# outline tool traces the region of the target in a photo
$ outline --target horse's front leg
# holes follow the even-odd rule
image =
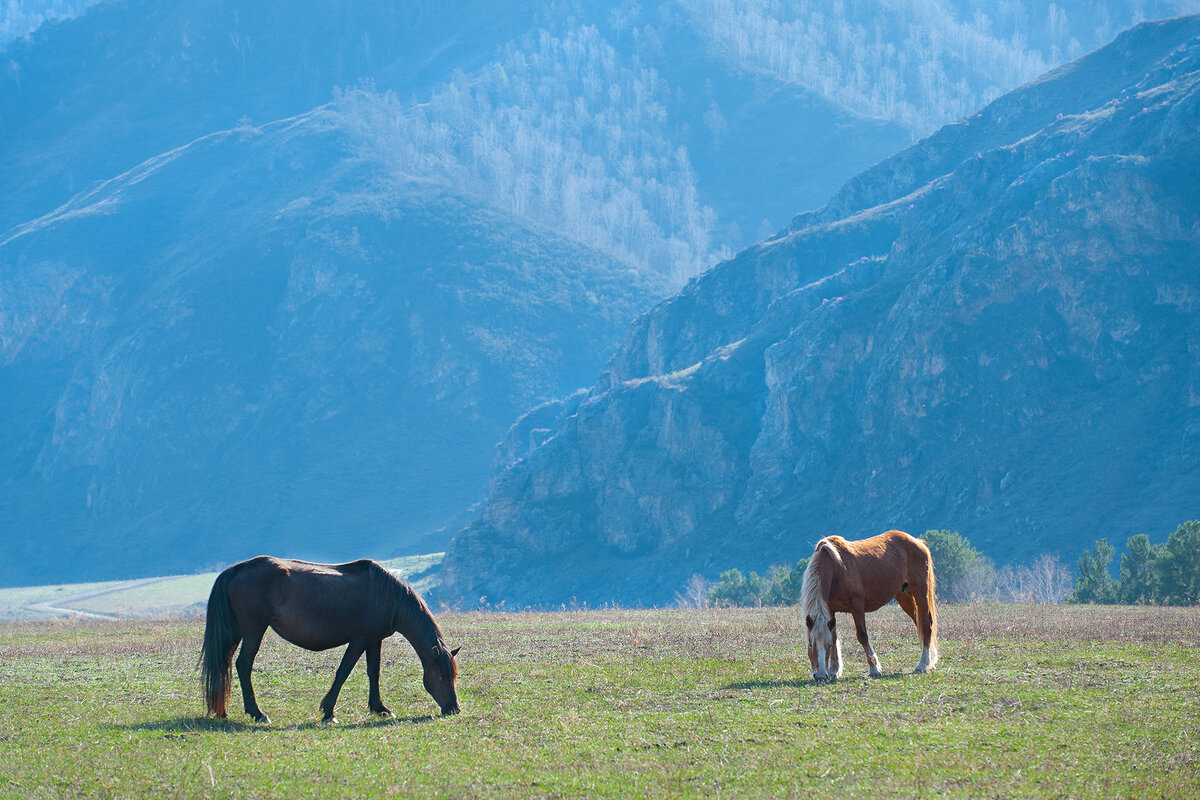
[[[865,611],[861,608],[855,608],[852,612],[857,638],[864,650],[869,664],[869,675],[873,678],[878,678],[882,676],[879,659],[871,643],[866,627]]]
[[[335,723],[334,708],[342,686],[365,649],[365,643],[360,641],[350,641],[336,673],[330,689],[321,702],[320,707],[323,713],[323,722]]]
[[[236,661],[236,667],[243,695],[244,706],[245,712],[257,722],[268,723],[269,719],[259,708],[256,702],[251,680],[253,663],[265,632],[265,627],[264,629],[244,634],[240,652]]]
[[[381,652],[382,638],[369,641],[366,647],[366,658],[369,682],[369,709],[372,713],[384,716],[390,716],[392,712],[382,703],[379,686],[381,661]]]

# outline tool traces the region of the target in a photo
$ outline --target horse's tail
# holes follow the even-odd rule
[[[227,590],[227,586],[233,574],[233,567],[222,572],[215,581],[208,600],[204,639],[200,658],[201,680],[208,712],[218,717],[226,717],[226,705],[231,692],[231,669],[234,652],[240,640]]]
[[[926,567],[926,589],[928,614],[930,623],[930,643],[931,665],[937,661],[938,657],[937,643],[938,625],[938,616],[936,608],[936,581],[932,556],[926,544],[922,540],[917,540],[924,552],[924,560]]]

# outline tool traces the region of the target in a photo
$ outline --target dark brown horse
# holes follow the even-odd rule
[[[857,541],[848,541],[839,536],[826,537],[818,543],[805,571],[801,589],[801,601],[807,629],[808,650],[814,680],[840,677],[842,672],[841,649],[834,616],[835,612],[850,613],[854,620],[857,637],[867,656],[871,677],[881,677],[880,663],[867,633],[865,614],[876,610],[894,598],[915,623],[922,642],[922,655],[914,671],[921,674],[933,668],[938,660],[934,573],[931,555],[925,543],[901,531],[891,530],[877,536]]]
[[[333,565],[261,556],[230,566],[217,577],[209,598],[201,662],[202,683],[209,713],[224,718],[231,689],[231,663],[239,641],[242,647],[236,663],[246,713],[259,722],[269,721],[256,702],[251,682],[252,664],[268,626],[290,643],[316,651],[348,644],[331,687],[319,705],[327,722],[334,722],[334,708],[340,689],[360,657],[366,654],[369,683],[369,710],[375,714],[390,715],[379,695],[381,641],[397,631],[409,640],[424,667],[424,686],[445,715],[459,712],[455,686],[457,650],[447,649],[440,630],[423,600],[406,584],[373,560],[363,560]]]

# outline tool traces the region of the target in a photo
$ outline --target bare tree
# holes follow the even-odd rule
[[[1006,566],[997,573],[996,586],[1000,597],[1014,603],[1058,604],[1063,602],[1073,589],[1074,581],[1071,570],[1055,556],[1048,554],[1041,554],[1031,565]]]
[[[1048,554],[1042,554],[1027,568],[1029,589],[1034,603],[1045,604],[1060,604],[1072,590],[1074,581],[1071,571],[1055,556]]]
[[[693,574],[681,592],[675,592],[676,606],[680,608],[707,608],[709,604],[709,592],[714,583],[698,574]]]

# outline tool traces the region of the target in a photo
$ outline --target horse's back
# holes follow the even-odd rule
[[[866,610],[873,611],[889,602],[905,587],[923,587],[931,576],[929,550],[920,540],[902,531],[891,530],[875,536],[859,540],[846,540],[841,537],[827,537],[841,551],[843,560],[848,565],[852,564],[853,577],[848,580],[845,590],[848,595],[862,597]],[[847,596],[842,603],[851,602]]]

